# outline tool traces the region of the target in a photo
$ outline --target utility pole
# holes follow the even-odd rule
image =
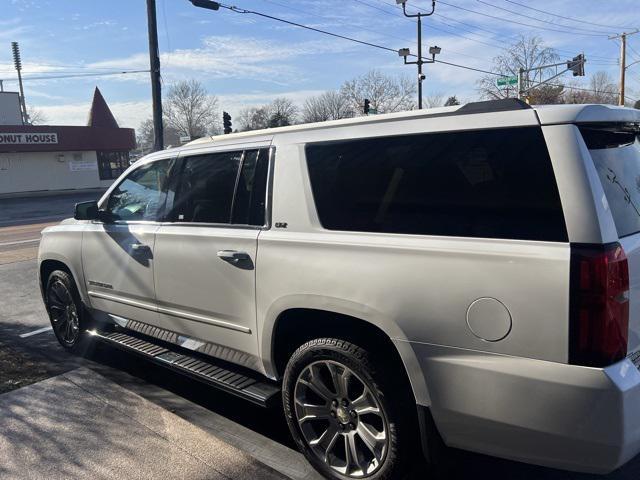
[[[22,65],[21,62],[21,57],[18,42],[12,42],[11,46],[12,46],[13,57],[14,61],[14,65],[17,71],[19,84],[20,98],[20,102],[23,125],[28,123],[28,116],[26,108],[26,104],[24,96],[23,84],[21,74]]]
[[[148,34],[150,62],[150,70],[152,93],[153,116],[154,132],[154,142],[153,151],[164,150],[163,124],[162,113],[162,100],[160,74],[160,63],[157,31],[156,8],[156,4],[155,0],[147,0]]]
[[[626,80],[626,71],[629,66],[627,66],[626,55],[627,37],[635,34],[640,33],[640,30],[636,30],[632,32],[624,32],[621,34],[609,37],[609,39],[621,39],[620,62],[620,68],[619,99],[619,106],[625,106]]]
[[[431,63],[435,62],[435,54],[440,53],[441,49],[438,47],[431,47],[430,52],[433,56],[432,60],[424,60],[422,54],[422,17],[431,16],[435,11],[436,0],[432,0],[432,9],[430,13],[424,13],[420,12],[416,14],[408,14],[406,10],[406,0],[396,0],[396,4],[402,4],[403,12],[407,18],[417,18],[417,35],[418,39],[417,52],[417,62],[407,62],[406,58],[410,54],[408,49],[399,49],[399,55],[404,57],[404,64],[416,64],[418,67],[418,108],[423,109],[423,82],[426,77],[423,72],[423,65],[426,63]]]

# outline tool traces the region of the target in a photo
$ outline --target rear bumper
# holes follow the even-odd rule
[[[568,470],[593,473],[607,473],[621,466],[640,452],[640,373],[631,361],[625,360],[605,369],[599,369],[415,343],[411,343],[428,389],[428,403],[436,425],[445,443],[450,446],[519,461]]]

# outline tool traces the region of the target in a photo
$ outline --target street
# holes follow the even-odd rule
[[[185,422],[180,428],[194,428],[207,434],[189,434],[188,449],[197,449],[217,439],[243,455],[242,462],[258,462],[250,468],[266,468],[292,479],[315,479],[319,477],[296,450],[291,440],[282,412],[278,409],[269,412],[159,367],[148,364],[129,354],[99,346],[82,357],[72,356],[60,347],[51,331],[36,282],[36,255],[39,232],[52,221],[29,220],[28,214],[16,216],[19,220],[7,218],[0,199],[0,222],[6,222],[0,229],[0,292],[4,307],[0,311],[0,392],[13,390],[0,396],[0,410],[14,411],[16,403],[27,409],[29,404],[24,398],[29,388],[38,387],[41,396],[70,384],[96,389],[101,383],[112,382],[110,390],[123,389],[121,395],[134,395],[138,403],[146,401],[151,403],[136,411],[152,409],[174,416]],[[451,451],[449,477],[469,478],[483,471],[483,478],[556,479],[585,480],[591,478],[603,478],[608,480],[637,479],[640,475],[640,459],[636,459],[620,471],[605,477],[596,477],[536,467],[459,451]],[[158,440],[150,439],[138,445],[142,452],[128,459],[128,466],[116,469],[116,478],[125,478],[138,466],[150,465],[144,449],[158,449]],[[2,437],[10,422],[0,432],[0,455],[16,455],[10,447],[17,441],[50,441],[37,435],[51,434],[51,430],[39,425],[32,433],[3,446]],[[102,438],[98,428],[84,426],[82,441],[99,446]],[[179,457],[185,470],[196,472],[192,478],[218,478],[212,474],[207,477],[186,457]],[[67,197],[54,202],[59,210],[64,203],[70,213],[77,198]],[[120,410],[110,399],[107,406],[97,408],[116,418]],[[32,211],[46,210],[47,199],[32,201],[28,203]],[[110,465],[113,459],[104,453],[95,460],[100,466]],[[117,456],[127,447],[117,443]],[[425,478],[426,472],[418,471],[415,478]],[[63,210],[50,216],[66,217]],[[49,421],[42,417],[39,421],[45,426]],[[69,475],[79,474],[77,470],[68,470]],[[53,465],[57,464],[56,458],[48,458]],[[20,210],[14,203],[12,214]],[[40,385],[26,386],[44,380]]]

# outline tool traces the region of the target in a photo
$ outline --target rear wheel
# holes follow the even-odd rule
[[[47,281],[45,293],[46,305],[53,330],[59,343],[68,350],[77,350],[86,337],[85,333],[86,323],[84,309],[75,284],[72,278],[66,271],[57,270],[51,273]]]
[[[326,338],[310,341],[299,348],[288,362],[283,381],[283,399],[286,418],[295,441],[312,465],[326,477],[332,479],[368,478],[373,479],[401,479],[412,464],[417,435],[411,413],[416,408],[409,395],[392,376],[392,372],[385,372],[377,368],[366,350],[343,340]]]

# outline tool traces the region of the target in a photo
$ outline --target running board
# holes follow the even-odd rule
[[[103,332],[94,330],[89,332],[94,337],[117,348],[137,354],[167,368],[195,379],[209,385],[250,401],[264,407],[269,407],[278,401],[280,389],[275,383],[248,375],[225,363],[224,366],[213,359],[205,360],[199,357],[180,352],[177,347],[167,346],[163,343],[152,338],[136,336],[118,331],[112,332]]]

